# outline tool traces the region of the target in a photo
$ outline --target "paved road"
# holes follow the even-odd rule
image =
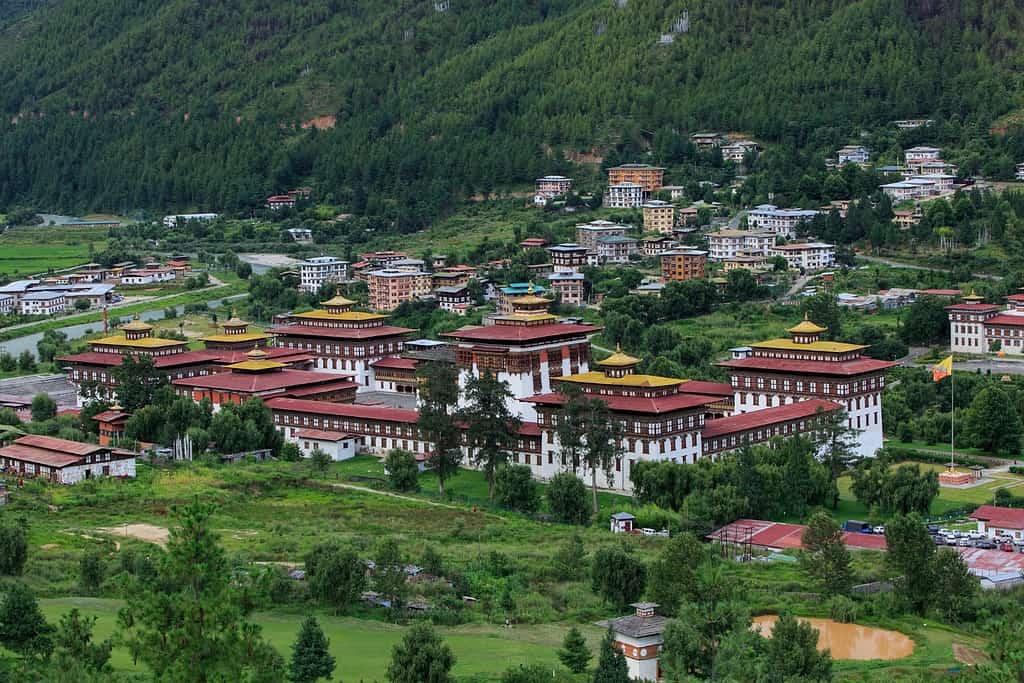
[[[746,210],[740,210],[735,216],[731,218],[727,224],[726,228],[733,230],[738,229],[742,218],[746,216],[747,212]]]
[[[886,258],[869,256],[863,255],[858,253],[856,258],[869,262],[887,265],[891,267],[905,269],[921,270],[935,272],[942,272],[947,273],[952,271],[946,268],[933,267],[906,263]],[[1002,276],[982,273],[972,273],[972,277],[976,279],[1001,280]]]

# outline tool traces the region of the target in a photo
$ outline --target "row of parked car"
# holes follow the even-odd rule
[[[928,529],[936,545],[964,547],[972,547],[980,549],[997,549],[1007,552],[1024,552],[1024,539],[1015,539],[1009,536],[1001,536],[990,538],[981,531],[956,531],[944,528],[940,528],[936,525],[928,525]]]

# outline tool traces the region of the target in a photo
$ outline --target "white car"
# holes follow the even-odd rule
[[[968,532],[968,537],[972,540],[980,540],[985,538],[986,536],[984,533],[976,530]]]
[[[872,530],[874,534],[884,535],[885,533],[885,526],[883,525],[879,525],[872,528],[874,529]]]

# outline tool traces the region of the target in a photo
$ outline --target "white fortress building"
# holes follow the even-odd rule
[[[1006,309],[994,304],[983,303],[983,297],[973,294],[963,297],[963,302],[945,306],[950,323],[950,351],[955,352],[980,354],[999,352],[1009,355],[1024,355],[1024,292],[1006,297]]]

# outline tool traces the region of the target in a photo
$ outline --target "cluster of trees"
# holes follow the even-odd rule
[[[939,492],[938,475],[935,470],[922,470],[918,464],[905,463],[893,468],[894,456],[881,448],[875,458],[863,459],[853,471],[851,489],[857,499],[869,508],[885,513],[906,514],[914,512],[924,515],[928,514],[932,502]]]

